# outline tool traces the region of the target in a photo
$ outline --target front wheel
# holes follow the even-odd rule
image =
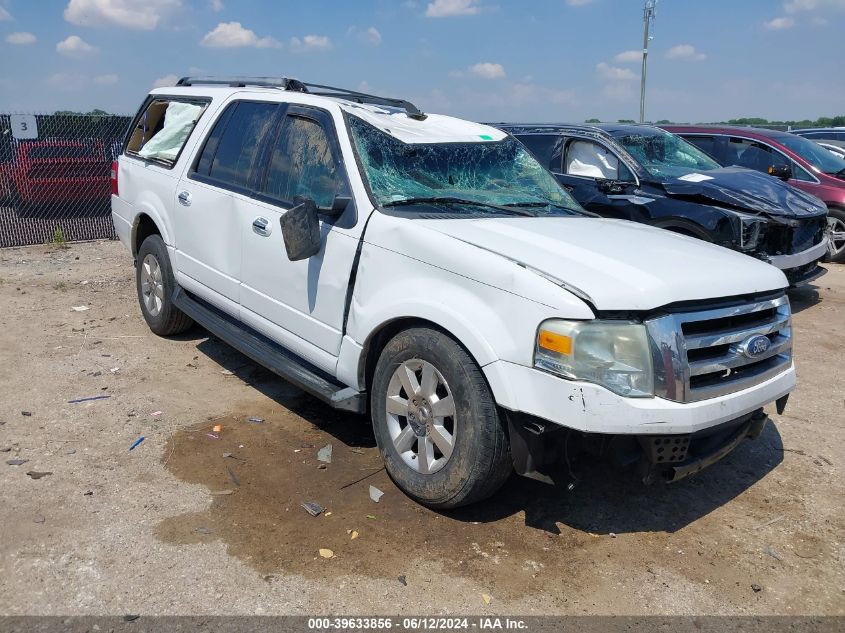
[[[512,471],[509,443],[490,390],[479,367],[463,348],[448,336],[434,329],[415,328],[399,333],[383,348],[375,370],[371,398],[371,407],[375,436],[389,474],[400,489],[419,502],[432,508],[445,509],[470,504],[492,495],[504,482]]]
[[[193,321],[173,304],[172,297],[176,284],[165,244],[159,235],[151,235],[144,240],[138,252],[136,268],[136,285],[140,308],[145,320],[152,331],[161,336],[167,336],[184,332],[192,326]]]
[[[845,210],[834,208],[830,208],[828,212],[828,220],[829,234],[828,253],[827,257],[828,261],[835,263],[841,263],[845,262]]]

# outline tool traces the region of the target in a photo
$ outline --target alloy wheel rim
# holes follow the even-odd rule
[[[394,372],[388,385],[386,402],[387,424],[389,434],[394,447],[406,465],[418,473],[428,475],[435,473],[446,465],[453,454],[458,423],[453,395],[447,382],[434,365],[426,361],[414,358],[401,363]]]
[[[161,268],[157,259],[153,254],[147,254],[142,262],[141,275],[141,288],[144,305],[148,313],[152,316],[157,316],[161,311],[163,307],[164,295],[164,291]]]
[[[829,232],[828,239],[829,239],[828,246],[829,254],[831,258],[839,256],[845,249],[845,221],[834,217],[828,217]]]

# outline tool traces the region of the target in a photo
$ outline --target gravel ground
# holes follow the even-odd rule
[[[172,340],[150,334],[137,309],[131,259],[117,242],[91,242],[66,248],[32,247],[0,250],[0,458],[3,507],[0,523],[0,614],[414,614],[845,614],[845,574],[843,570],[845,403],[841,357],[845,332],[845,268],[833,265],[817,286],[793,293],[799,389],[757,442],[747,442],[719,464],[693,478],[668,487],[643,488],[627,476],[590,464],[575,465],[579,484],[570,492],[514,477],[497,497],[477,506],[444,515],[429,511],[404,498],[382,471],[372,435],[363,418],[335,412],[291,387],[197,328]],[[299,506],[302,501],[318,501],[327,511],[313,518]],[[333,462],[320,469],[316,451],[330,443]],[[376,505],[369,497],[370,484],[386,493]],[[68,400],[96,396],[108,397],[72,404]],[[331,549],[333,558],[320,557],[319,548]],[[36,480],[27,473],[51,473]]]

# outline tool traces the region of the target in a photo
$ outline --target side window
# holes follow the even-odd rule
[[[273,149],[269,168],[262,192],[274,198],[285,201],[291,201],[297,196],[311,197],[319,207],[330,207],[335,197],[341,190],[342,180],[339,174],[329,135],[321,123],[313,119],[295,114],[287,116],[284,126]]]
[[[543,166],[559,173],[561,165],[558,151],[558,158],[555,162],[553,159],[556,142],[559,142],[560,137],[556,135],[540,134],[517,135],[517,138]]]
[[[174,165],[189,136],[203,112],[207,104],[163,98],[154,98],[135,122],[125,150],[126,154],[162,163],[170,167]]]
[[[793,179],[800,181],[817,183],[817,180],[813,176],[802,167],[793,161],[792,160],[791,165],[793,175]]]
[[[725,165],[735,165],[767,173],[769,166],[778,166],[789,165],[789,161],[783,156],[769,147],[753,140],[733,137],[729,139]]]
[[[224,115],[217,125],[225,123],[225,129],[220,137],[210,164],[209,177],[223,184],[239,187],[248,187],[253,171],[258,164],[261,141],[269,133],[278,105],[273,103],[238,102],[228,119]],[[207,143],[200,160],[199,168],[206,159],[205,153],[211,143]],[[215,130],[209,138],[213,139]]]
[[[694,145],[706,153],[710,156],[715,158],[716,154],[716,142],[714,137],[710,136],[684,136],[684,140]]]
[[[613,153],[604,147],[591,141],[576,140],[571,142],[567,148],[564,160],[564,173],[575,176],[616,180],[620,180],[620,166],[623,176],[627,175],[630,179],[630,173]]]

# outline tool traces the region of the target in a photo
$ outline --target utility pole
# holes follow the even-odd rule
[[[639,122],[644,124],[645,120],[645,96],[646,86],[648,49],[650,38],[650,29],[655,19],[657,0],[645,0],[643,17],[644,21],[644,34],[642,60],[641,81],[640,111]]]

